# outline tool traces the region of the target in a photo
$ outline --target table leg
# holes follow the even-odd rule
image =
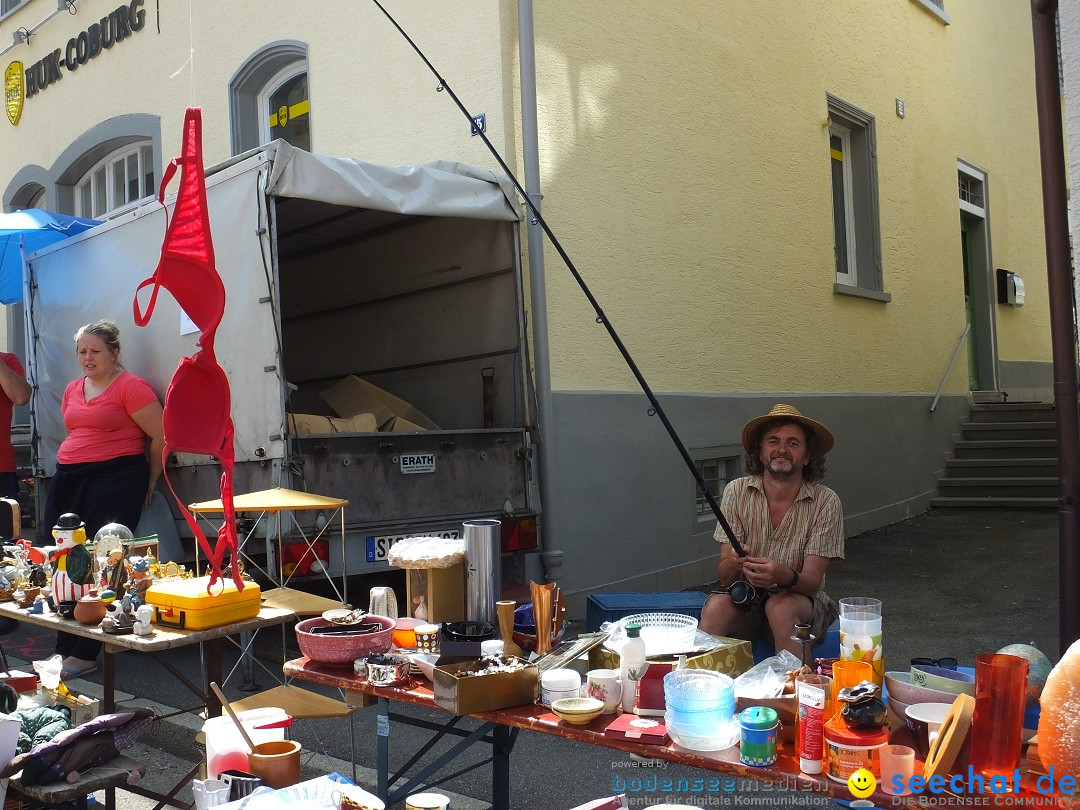
[[[377,795],[384,801],[389,801],[389,738],[390,732],[389,701],[383,697],[379,697],[377,705]]]
[[[207,717],[218,717],[222,712],[222,707],[219,700],[209,687],[211,681],[221,685],[222,669],[222,638],[215,638],[203,642],[206,664],[206,676],[205,691],[207,703]]]
[[[106,714],[115,712],[115,654],[107,644],[103,650],[103,709]]]
[[[492,731],[493,738],[492,753],[492,804],[493,810],[510,810],[510,756],[513,746],[513,741],[510,728],[503,725],[495,725]]]

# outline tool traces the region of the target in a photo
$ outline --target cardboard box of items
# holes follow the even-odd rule
[[[751,668],[754,664],[751,643],[744,640],[715,636],[717,646],[711,650],[687,657],[686,667],[713,670],[734,678]],[[620,669],[620,657],[618,653],[602,645],[591,649],[589,656],[589,665],[591,669],[603,668]],[[677,665],[677,657],[667,656],[649,657],[649,662],[668,670]]]
[[[490,711],[535,703],[538,695],[539,676],[537,666],[527,663],[523,668],[510,672],[499,672],[477,675],[466,674],[475,671],[482,665],[477,660],[459,663],[440,666],[434,668],[433,691],[434,701],[440,708],[458,715],[464,715]]]
[[[332,417],[309,414],[290,414],[288,416],[288,428],[290,433],[298,436],[313,435],[375,432],[379,430],[376,415],[371,413],[360,413],[348,418]]]
[[[439,429],[438,425],[411,404],[354,375],[349,375],[319,395],[339,417],[347,418],[362,414],[371,414],[379,431],[407,432]]]

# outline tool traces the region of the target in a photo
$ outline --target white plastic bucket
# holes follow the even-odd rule
[[[217,778],[221,772],[232,769],[248,772],[247,746],[231,718],[226,715],[208,719],[203,724],[206,752],[208,778]],[[288,715],[283,709],[272,707],[239,711],[238,716],[254,744],[285,739],[285,728],[257,728],[261,726],[288,721]]]

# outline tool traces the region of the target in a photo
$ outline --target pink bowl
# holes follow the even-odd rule
[[[364,618],[364,623],[377,622],[383,629],[367,634],[323,635],[309,633],[311,628],[327,626],[331,623],[320,617],[303,620],[296,625],[295,631],[301,652],[313,661],[330,664],[350,664],[357,659],[372,653],[384,653],[390,649],[395,621],[389,618],[373,615],[369,615]]]

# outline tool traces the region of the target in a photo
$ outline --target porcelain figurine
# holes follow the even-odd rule
[[[129,560],[131,571],[123,601],[125,609],[135,611],[145,603],[145,594],[153,582],[148,573],[150,566],[149,559],[145,557],[136,557]]]
[[[73,513],[62,514],[51,531],[56,544],[55,549],[49,559],[52,570],[52,592],[56,601],[77,601],[89,592],[94,585],[93,554],[85,547],[86,537],[85,525],[79,516]]]
[[[153,634],[152,620],[154,616],[154,606],[147,604],[142,604],[136,611],[136,620],[134,626],[134,631],[136,635],[145,636]]]

